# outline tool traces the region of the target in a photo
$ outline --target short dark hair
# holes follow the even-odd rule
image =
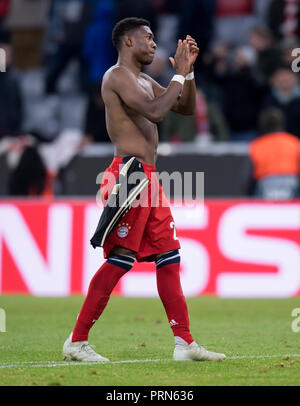
[[[113,44],[117,49],[118,50],[120,49],[121,41],[122,36],[126,34],[129,31],[137,28],[141,26],[146,26],[150,27],[150,23],[148,20],[140,18],[134,17],[130,17],[121,20],[117,22],[112,32],[112,40]]]
[[[284,131],[285,129],[285,117],[283,113],[280,109],[276,108],[268,108],[260,114],[259,119],[259,130],[261,134],[265,134],[273,132]]]

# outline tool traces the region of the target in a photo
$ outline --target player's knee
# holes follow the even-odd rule
[[[180,257],[179,250],[174,250],[158,255],[157,256],[155,261],[156,263],[156,268],[158,269],[166,265],[178,263],[180,263]]]
[[[126,272],[130,271],[134,264],[135,258],[131,256],[122,254],[112,253],[111,253],[107,259],[107,263],[114,265]]]

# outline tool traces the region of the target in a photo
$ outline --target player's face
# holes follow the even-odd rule
[[[138,60],[141,64],[146,65],[151,64],[154,58],[155,50],[158,47],[154,41],[154,36],[151,30],[148,26],[143,26],[136,30],[135,35],[135,55]]]

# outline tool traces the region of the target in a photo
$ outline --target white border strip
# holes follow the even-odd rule
[[[246,155],[248,152],[248,142],[210,142],[208,143],[186,142],[178,144],[176,143],[160,142],[158,146],[158,155],[173,156],[180,154],[188,155],[191,154],[205,154],[214,156],[223,155]],[[108,143],[97,143],[97,145],[93,144],[87,146],[80,151],[80,156],[87,157],[99,157],[114,156],[114,148],[112,144]]]
[[[173,361],[173,359],[141,359],[139,360],[130,360],[112,361],[103,363],[95,362],[88,362],[66,361],[61,361],[57,362],[53,361],[23,361],[11,363],[4,363],[0,364],[0,369],[9,368],[22,368],[51,367],[76,366],[81,365],[101,365],[120,364],[141,363],[164,362],[169,361]],[[300,354],[283,354],[279,355],[244,355],[230,356],[226,358],[227,360],[246,359],[259,359],[280,358],[287,357],[296,358],[300,358]],[[173,362],[179,362],[178,360]]]

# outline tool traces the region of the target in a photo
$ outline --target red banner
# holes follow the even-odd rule
[[[176,232],[181,244],[181,280],[186,297],[208,294],[224,297],[288,297],[300,295],[300,201],[280,203],[238,200],[206,200],[205,205],[196,207],[172,207],[176,228]],[[77,293],[86,293],[90,279],[104,261],[101,248],[94,250],[89,243],[99,219],[101,210],[93,200],[43,201],[8,201],[0,202],[0,294],[16,293],[43,296],[66,296]],[[135,263],[134,268],[122,278],[114,292],[124,296],[157,296],[154,263]]]

